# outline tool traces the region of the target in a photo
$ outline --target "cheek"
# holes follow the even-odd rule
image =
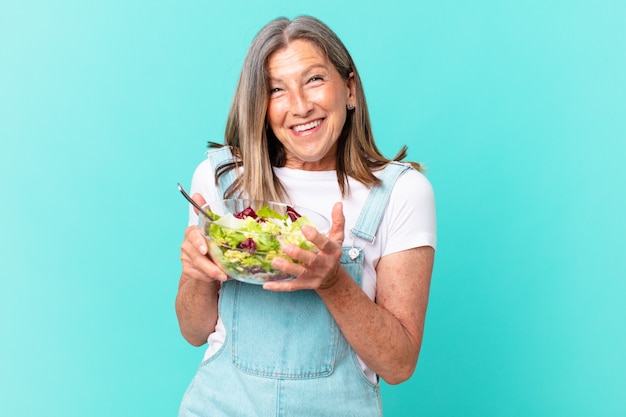
[[[281,109],[280,103],[269,103],[267,110],[267,119],[270,126],[274,129],[281,126],[283,118],[281,115],[285,113]]]
[[[275,109],[276,107],[274,103],[270,102],[268,105],[266,115],[269,121],[275,119],[276,110]]]
[[[318,102],[322,104],[323,107],[330,111],[337,113],[338,117],[341,118],[340,114],[345,113],[346,109],[347,100],[345,95],[343,94],[343,90],[335,89],[331,89],[325,93],[327,94],[320,96]],[[345,114],[342,116],[345,117]]]

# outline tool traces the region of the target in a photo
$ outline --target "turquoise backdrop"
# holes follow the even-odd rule
[[[626,416],[626,176],[622,165],[626,155],[626,4],[623,0],[431,1],[342,2],[325,0],[307,3],[282,0],[225,2],[192,0],[164,1],[2,0],[0,6],[0,181],[2,194],[0,256],[0,415],[20,417],[172,416],[204,350],[187,345],[178,332],[173,306],[180,269],[179,248],[188,210],[175,185],[180,181],[187,185],[209,139],[219,140],[245,50],[260,27],[274,17],[312,14],[327,22],[347,44],[362,74],[378,143],[389,157],[408,143],[411,159],[425,162],[438,199],[439,244],[423,347],[416,373],[405,385],[383,387],[386,416],[482,416]]]

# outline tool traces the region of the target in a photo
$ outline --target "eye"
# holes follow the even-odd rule
[[[309,78],[309,82],[317,82],[322,81],[324,80],[322,76],[319,75],[315,75]]]
[[[281,92],[282,90],[282,89],[278,87],[273,87],[275,88],[271,88],[269,92],[271,97]]]

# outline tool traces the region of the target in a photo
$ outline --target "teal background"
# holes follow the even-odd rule
[[[327,22],[347,44],[362,74],[378,142],[388,157],[408,143],[411,159],[425,162],[437,195],[439,240],[424,342],[417,371],[409,383],[383,387],[386,416],[626,416],[626,244],[626,176],[622,167],[626,152],[626,1],[427,1],[343,2],[321,0],[307,4],[283,0],[224,2],[196,1],[5,1],[0,2],[0,183],[2,188],[0,258],[0,416],[172,416],[204,350],[188,346],[178,332],[173,306],[180,267],[178,256],[188,207],[176,189],[178,180],[187,185],[209,139],[220,140],[240,66],[249,42],[264,23],[280,15],[312,14]]]

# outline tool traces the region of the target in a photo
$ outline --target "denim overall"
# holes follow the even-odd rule
[[[242,417],[306,417],[310,416],[331,417],[379,417],[383,415],[379,386],[366,379],[357,361],[355,353],[346,341],[333,318],[314,290],[303,290],[290,293],[278,293],[264,290],[261,286],[230,280],[222,285],[219,300],[219,313],[226,329],[226,338],[222,347],[212,356],[201,364],[182,401],[179,416]],[[372,189],[355,226],[351,231],[355,241],[373,242],[396,179],[410,167],[393,162],[382,173],[383,184]],[[363,257],[362,247],[344,247],[341,264],[357,283],[361,285]],[[224,148],[208,154],[214,168],[231,153]],[[232,175],[221,176],[220,196],[235,176],[231,170]]]

